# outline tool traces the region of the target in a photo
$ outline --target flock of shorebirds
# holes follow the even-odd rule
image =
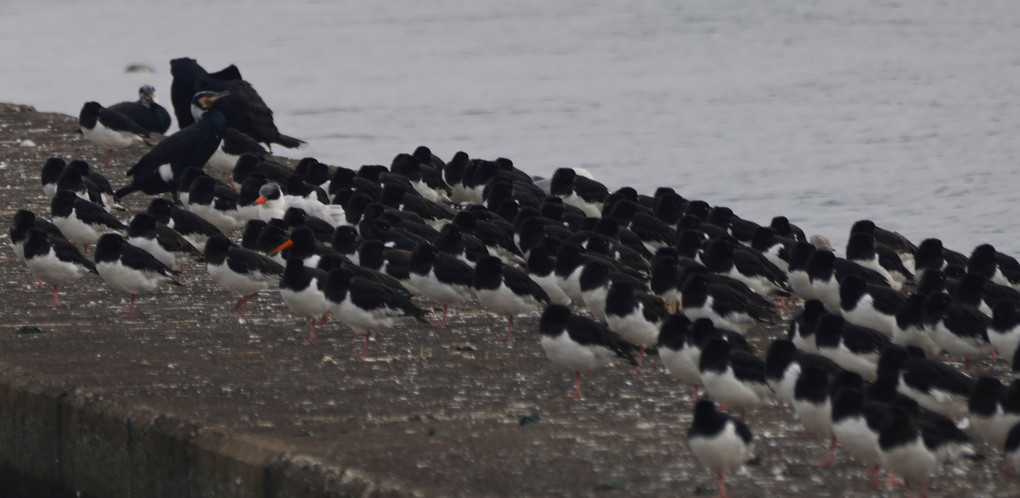
[[[512,336],[515,316],[540,311],[541,345],[550,360],[575,372],[574,396],[582,396],[581,372],[620,358],[641,369],[647,348],[655,350],[669,373],[694,390],[694,418],[688,434],[690,451],[717,476],[720,493],[726,495],[723,475],[751,458],[753,437],[744,412],[774,400],[789,405],[806,431],[832,440],[826,466],[839,446],[870,469],[877,487],[880,468],[927,494],[928,479],[947,461],[974,455],[972,436],[1002,451],[1006,470],[1020,463],[1020,381],[968,374],[971,361],[1006,361],[1020,374],[1020,262],[984,243],[965,256],[933,238],[916,244],[865,219],[853,225],[844,258],[779,215],[766,226],[738,217],[728,208],[686,198],[667,187],[648,196],[626,186],[613,192],[581,170],[561,167],[548,179],[533,178],[506,159],[477,159],[461,151],[445,162],[423,146],[395,157],[389,167],[372,165],[354,170],[304,158],[293,169],[274,160],[263,144],[296,147],[304,142],[279,133],[268,107],[234,66],[209,74],[191,58],[171,60],[173,109],[180,129],[155,143],[171,127],[170,113],[155,103],[152,86],[141,87],[139,100],[107,107],[91,101],[82,106],[79,129],[86,139],[108,151],[106,167],[116,151],[139,141],[153,145],[126,170],[132,181],[117,190],[83,160],[48,159],[39,172],[44,193],[51,198],[50,222],[26,209],[15,214],[10,234],[13,248],[39,282],[53,286],[53,307],[60,306],[59,289],[85,274],[96,273],[113,289],[132,296],[126,317],[134,312],[135,296],[172,283],[187,260],[203,261],[212,280],[239,297],[233,308],[243,317],[249,300],[262,290],[278,290],[290,313],[311,320],[306,344],[314,341],[316,327],[331,317],[366,335],[360,357],[368,354],[371,332],[392,327],[400,316],[428,322],[414,295],[443,307],[439,326],[445,325],[448,307],[475,302],[488,311],[508,318],[504,341]],[[788,324],[789,336],[772,338],[764,359],[751,352],[744,334],[783,323],[779,310],[800,299],[804,307]],[[154,196],[146,210],[121,221],[119,199],[138,191]],[[942,357],[962,358],[964,369],[944,361]]]

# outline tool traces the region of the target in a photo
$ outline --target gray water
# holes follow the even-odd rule
[[[962,253],[985,241],[1008,253],[1020,254],[1019,219],[1014,215],[1020,138],[1020,11],[1012,1],[951,2],[926,0],[830,2],[716,0],[699,2],[500,1],[268,2],[245,1],[152,3],[121,0],[82,3],[39,0],[5,5],[0,21],[0,53],[8,67],[0,81],[0,99],[75,115],[87,99],[109,104],[135,98],[136,87],[149,82],[169,108],[169,59],[190,55],[212,71],[234,62],[274,110],[280,130],[309,142],[299,151],[275,150],[291,157],[313,156],[336,165],[388,164],[395,155],[425,143],[444,159],[461,149],[476,157],[507,157],[532,174],[547,175],[561,166],[584,167],[612,188],[629,184],[646,193],[661,185],[674,187],[684,196],[731,207],[740,216],[763,223],[780,214],[843,247],[852,222],[867,217],[916,241],[935,236]],[[149,64],[155,73],[125,73],[131,63]]]

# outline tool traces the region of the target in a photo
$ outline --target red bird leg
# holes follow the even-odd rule
[[[837,438],[834,434],[830,439],[830,445],[828,455],[826,459],[819,464],[819,466],[825,467],[833,465],[837,444]]]
[[[255,296],[258,292],[257,291],[250,294],[243,296],[236,301],[235,305],[231,308],[234,310],[240,309],[240,317],[244,317],[246,312],[246,306],[248,301]]]
[[[41,280],[38,280],[37,282],[33,284],[33,287],[36,288],[42,287],[44,284],[45,283]]]
[[[86,256],[87,256],[89,245],[88,243],[83,243],[83,255]]]
[[[136,297],[136,294],[132,293],[130,302],[129,309],[125,314],[120,315],[120,318],[130,318],[132,315]]]
[[[365,338],[363,348],[360,354],[353,356],[356,358],[365,358],[367,355],[369,344],[371,334],[370,330],[365,330]]]
[[[500,340],[504,342],[508,341],[512,333],[514,320],[514,315],[508,315],[508,322],[506,334]]]
[[[53,293],[54,301],[49,307],[53,308],[57,308],[60,304],[58,294],[58,287],[57,285],[53,285]]]
[[[305,345],[314,345],[314,339],[316,324],[316,320],[317,319],[313,318],[311,323],[310,332],[304,344]]]
[[[720,498],[728,498],[725,485],[724,478],[722,472],[718,472],[716,475],[720,493]]]
[[[881,486],[880,478],[879,473],[879,466],[876,464],[872,464],[870,470],[872,478],[871,488],[874,490],[878,490]]]
[[[970,372],[970,364],[969,357],[963,357],[964,361],[965,371]]]
[[[638,363],[634,370],[634,375],[641,375],[642,371],[643,359],[645,350],[644,346],[639,346],[639,354],[637,363]]]
[[[447,304],[443,304],[443,312],[441,321],[437,324],[432,325],[435,327],[445,327],[446,325],[448,306]]]
[[[108,149],[108,154],[107,159],[103,166],[105,169],[105,167],[110,165],[112,161],[113,151],[113,149]]]
[[[993,363],[997,361],[997,350],[993,348],[990,354],[990,359]]]
[[[700,386],[697,385],[693,386],[693,391],[694,403],[696,404],[698,403],[700,399],[699,391],[699,387]]]
[[[578,398],[582,397],[581,386],[581,374],[580,370],[575,370],[575,391],[567,395],[567,397]]]

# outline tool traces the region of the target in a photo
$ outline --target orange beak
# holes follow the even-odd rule
[[[292,246],[294,241],[288,240],[282,244],[268,253],[267,256],[272,256]]]
[[[262,205],[266,203],[267,201],[267,199],[263,197],[260,196],[255,202],[255,204],[260,205]]]

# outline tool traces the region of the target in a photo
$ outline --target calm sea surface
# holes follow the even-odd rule
[[[508,157],[526,171],[546,176],[559,166],[585,167],[612,188],[629,184],[646,193],[661,185],[673,186],[685,196],[732,207],[738,215],[763,223],[779,213],[842,247],[852,222],[867,217],[916,241],[935,235],[960,252],[989,241],[1002,251],[1020,254],[1018,203],[1020,138],[1020,10],[1013,1],[958,2],[922,0],[842,2],[653,1],[605,2],[590,0],[499,2],[494,1],[280,2],[65,2],[40,0],[6,3],[0,22],[0,53],[6,65],[0,84],[0,100],[31,104],[42,110],[76,114],[85,100],[108,104],[135,98],[137,87],[149,82],[169,108],[169,59],[190,55],[212,71],[235,62],[276,113],[280,130],[309,142],[305,149],[282,152],[291,157],[311,156],[338,165],[388,164],[393,156],[425,143],[444,159],[461,149],[476,157]],[[125,73],[126,66],[137,63],[151,65],[154,73]]]

